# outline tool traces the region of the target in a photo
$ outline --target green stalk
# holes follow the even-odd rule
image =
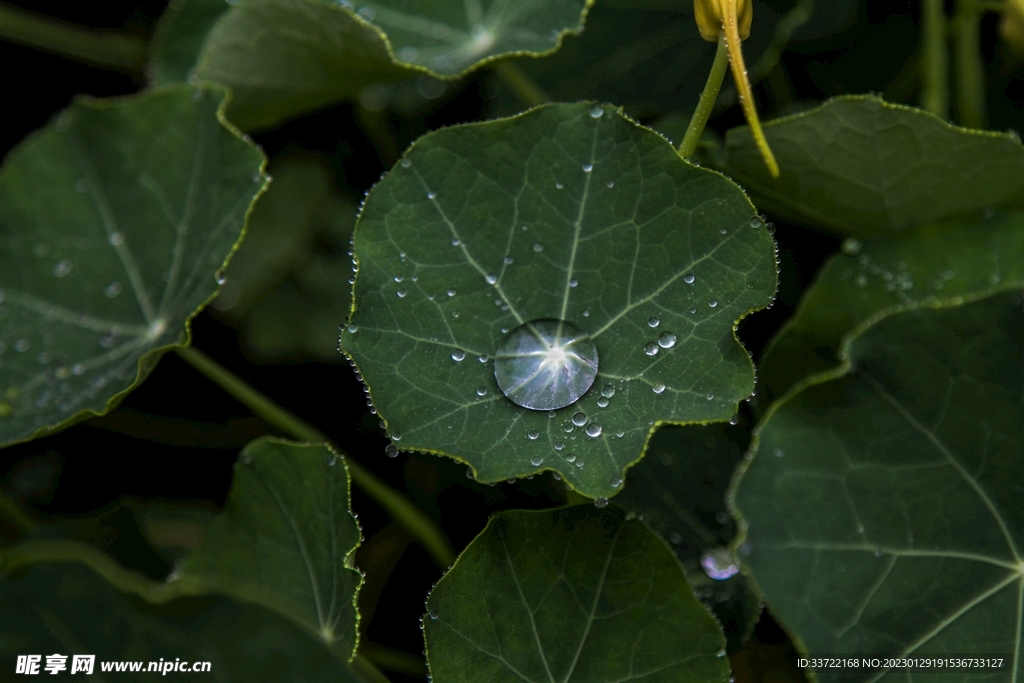
[[[721,87],[729,67],[729,59],[723,30],[719,38],[715,58],[707,81],[682,142],[679,148],[680,155],[685,158],[691,157],[695,151],[718,98]]]
[[[142,38],[120,31],[93,29],[76,25],[0,3],[0,38],[12,42],[49,52],[100,67],[140,75],[144,70],[147,59],[147,43]]]
[[[984,65],[981,52],[980,25],[982,11],[973,0],[959,0],[957,17],[954,22],[955,70],[956,74],[958,119],[961,125],[971,128],[984,128],[986,121],[986,89]]]
[[[947,119],[949,114],[948,60],[947,37],[947,23],[942,0],[922,0],[922,47],[921,52],[923,59],[921,66],[921,104],[923,109],[943,119]]]
[[[0,518],[4,518],[13,524],[22,534],[28,534],[35,530],[36,525],[21,508],[18,504],[3,494],[0,494]]]
[[[454,555],[442,531],[404,495],[383,482],[336,446],[317,428],[277,404],[196,348],[179,347],[174,350],[184,360],[269,424],[299,440],[317,443],[325,443],[344,456],[353,483],[384,508],[395,521],[409,532],[432,556],[439,567],[446,568],[454,564]]]
[[[502,60],[495,63],[493,68],[495,73],[500,79],[507,86],[526,104],[532,107],[550,101],[550,97],[539,84],[509,60]]]

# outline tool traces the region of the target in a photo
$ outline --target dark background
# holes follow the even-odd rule
[[[149,378],[112,415],[0,452],[0,488],[43,520],[73,520],[111,511],[126,496],[153,501],[183,501],[216,509],[225,502],[238,449],[267,430],[262,423],[174,355],[166,355]],[[281,404],[319,427],[353,456],[438,519],[457,551],[482,529],[490,512],[510,508],[540,508],[564,503],[564,492],[547,476],[491,487],[466,480],[463,469],[448,459],[405,454],[393,459],[384,457],[385,437],[366,407],[362,388],[345,363],[330,366],[300,361],[270,367],[248,354],[235,329],[204,312],[193,323],[194,344]],[[871,0],[860,2],[852,23],[829,35],[791,44],[779,68],[755,88],[763,119],[843,93],[881,92],[891,101],[916,104],[918,79],[911,58],[917,48],[919,4],[910,0]],[[441,572],[415,543],[401,553],[384,551],[404,547],[408,540],[360,490],[353,489],[353,501],[367,542],[358,554],[360,566],[371,560],[376,568],[363,592],[368,640],[418,654],[423,646],[418,624],[424,598]],[[81,93],[102,97],[129,94],[145,87],[144,75],[103,70],[29,48],[0,42],[0,64],[4,64],[4,99],[0,143],[3,154]],[[270,157],[298,147],[313,151],[330,163],[338,192],[359,199],[385,169],[380,159],[390,154],[361,129],[353,107],[342,104],[254,137]],[[839,239],[790,225],[776,224],[781,260],[780,292],[775,307],[746,318],[739,335],[755,357],[790,314],[823,260],[838,249]],[[990,128],[1001,129],[1024,125],[1024,67],[997,39],[995,16],[983,20]],[[70,3],[53,0],[22,0],[13,4],[83,25],[124,30],[147,37],[167,2],[159,0],[111,0],[101,3]],[[403,148],[426,130],[488,116],[482,92],[490,75],[486,70],[468,78],[424,117],[410,121],[392,113],[387,120],[393,139]],[[766,614],[748,645],[731,655],[736,680],[799,680],[801,676],[783,661],[790,645],[779,626]],[[125,564],[161,579],[171,568],[163,558],[141,551],[132,533],[110,525],[106,536],[96,540]],[[716,115],[710,126],[720,132],[744,122],[738,106]],[[769,2],[782,13],[792,5],[786,0]],[[829,13],[830,0],[818,0],[819,12]],[[153,437],[167,441],[192,440],[189,445],[154,442]],[[124,432],[147,433],[146,441]]]

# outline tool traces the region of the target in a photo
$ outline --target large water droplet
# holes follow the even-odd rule
[[[461,349],[456,349],[452,351],[451,356],[452,359],[457,362],[460,362],[465,359],[466,353]]]
[[[655,394],[659,394],[663,393],[666,389],[666,385],[660,382],[653,385],[652,389]]]
[[[611,398],[615,396],[616,391],[615,387],[609,384],[604,386],[601,391],[601,395],[606,398]]]
[[[719,548],[705,551],[701,557],[701,565],[708,576],[713,579],[718,580],[723,580],[728,579],[734,576],[739,572],[739,567],[728,548]]]
[[[677,335],[667,332],[665,332],[659,336],[658,343],[662,348],[672,348],[676,343],[677,339]]]
[[[601,435],[602,431],[602,427],[598,424],[592,422],[586,426],[585,430],[588,436],[595,438]]]
[[[572,417],[572,421],[575,426],[581,427],[585,425],[587,421],[587,415],[581,411],[577,411]]]
[[[598,356],[596,347],[591,339],[572,324],[555,319],[543,319],[526,323],[512,330],[503,341],[497,351],[494,362],[495,378],[504,395],[518,405],[529,409],[547,411],[565,407],[579,400],[593,384],[598,371]]]

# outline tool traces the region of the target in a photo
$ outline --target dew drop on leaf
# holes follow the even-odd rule
[[[644,346],[646,355],[651,356],[655,356],[659,351],[659,346],[654,342],[649,342]]]
[[[676,343],[677,339],[677,335],[667,332],[665,332],[659,336],[658,343],[661,347],[666,349],[674,347]]]
[[[435,200],[437,196],[436,192],[430,191],[426,195],[429,200]]]
[[[487,392],[487,388],[483,386],[479,386],[476,390],[476,394],[481,397],[485,396]]]
[[[530,430],[527,435],[530,440],[535,440],[539,438],[539,432],[536,430]]]
[[[609,404],[609,399],[605,397],[602,396],[602,397],[598,399],[597,403],[599,407],[604,408],[608,406]]]
[[[565,456],[567,461],[567,462],[572,463],[576,461],[576,455],[573,453],[569,453]]]
[[[429,610],[429,615],[432,620],[436,620],[439,616],[439,612],[436,610]]]
[[[750,227],[756,229],[761,227],[763,223],[762,223],[761,219],[757,217],[752,217],[749,222]]]
[[[593,165],[588,163],[588,164],[583,165],[582,170],[586,173],[590,173],[593,169]]]
[[[404,168],[408,168],[412,166],[411,160],[410,160],[406,158],[401,160],[400,165]],[[408,61],[413,61],[411,60],[405,60]]]
[[[531,459],[530,461],[533,466],[539,466],[543,463],[543,459],[542,457],[538,455],[534,455]]]
[[[738,565],[727,548],[718,548],[705,551],[702,555],[700,562],[707,576],[715,580],[726,580],[736,575],[739,571]]]
[[[654,328],[658,327],[660,323],[660,320],[656,317],[653,317],[649,318],[648,323],[649,327]]]
[[[666,385],[660,382],[653,385],[652,389],[655,394],[659,394],[663,393],[666,389]]]
[[[590,112],[590,116],[596,119],[604,115],[604,110],[602,106],[598,104],[592,106]]]
[[[687,274],[683,279],[686,284],[693,284],[695,280],[695,276],[692,274]]]
[[[460,362],[465,359],[466,353],[461,349],[456,349],[452,351],[451,356],[452,359],[457,362]]]
[[[515,404],[528,409],[548,411],[565,407],[578,401],[594,383],[598,368],[598,356],[596,347],[590,338],[569,322],[552,319],[542,319],[523,324],[512,330],[501,343],[495,356],[494,371],[499,388]]]
[[[537,253],[538,253],[542,252],[544,248],[543,244],[539,243],[540,242],[535,242],[532,246],[532,250]]]
[[[595,438],[601,435],[602,431],[602,427],[596,423],[591,423],[587,425],[585,430],[588,436]]]
[[[485,281],[490,285],[495,285],[498,279],[496,275],[492,273],[488,273],[485,277]]]
[[[708,301],[708,305],[713,308],[717,306],[718,305],[718,301],[713,299]]]
[[[575,413],[572,417],[572,423],[576,426],[581,427],[585,425],[587,421],[587,417],[585,413],[580,411]]]
[[[396,458],[399,452],[396,446],[392,444],[388,444],[385,449],[385,454],[390,458]]]
[[[603,508],[607,507],[608,503],[608,499],[606,498],[603,497],[595,499],[594,503],[595,507],[599,508]]]
[[[622,483],[622,478],[617,475],[613,475],[610,479],[610,485],[614,488],[618,488]]]

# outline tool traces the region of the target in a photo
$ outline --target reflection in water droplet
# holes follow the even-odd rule
[[[613,475],[610,479],[610,485],[614,488],[618,488],[622,483],[622,478],[617,475]]]
[[[715,300],[709,300],[708,303],[709,307],[713,308],[717,306],[719,301]]]
[[[714,394],[712,393],[708,393],[706,396],[706,400],[710,401],[714,399]]]
[[[660,382],[653,385],[652,389],[655,394],[662,394],[666,389],[666,385]]]
[[[436,620],[439,616],[439,612],[436,610],[430,610],[429,612],[429,616],[432,620]]]
[[[591,109],[590,112],[591,117],[595,118],[600,118],[604,114],[604,110],[602,106],[598,104],[594,104]]]
[[[739,567],[728,548],[718,548],[705,551],[701,557],[701,565],[708,576],[713,579],[718,580],[726,580],[736,575],[739,571]]]
[[[543,244],[539,243],[540,242],[535,242],[532,246],[532,250],[537,253],[538,253],[542,252],[544,248]]]
[[[755,228],[761,228],[762,222],[759,217],[755,217],[750,219],[749,223],[750,227]]]
[[[567,461],[567,462],[571,463],[575,462],[577,456],[573,453],[569,453],[565,456]]]
[[[385,449],[385,452],[388,458],[396,458],[399,452],[397,447],[392,444],[388,444]]]
[[[572,417],[572,423],[576,426],[581,427],[585,425],[587,421],[587,416],[581,411],[577,411]]]
[[[602,397],[598,399],[597,403],[599,407],[603,408],[608,406],[609,404],[609,399],[602,396]]]
[[[604,386],[601,391],[601,395],[604,397],[609,398],[613,398],[616,392],[615,387],[609,384]]]
[[[456,349],[451,352],[451,357],[454,361],[459,362],[465,359],[466,354],[462,349]]]
[[[222,286],[226,284],[228,280],[226,276],[222,274],[218,274],[216,277],[216,281],[218,285]]]
[[[70,274],[73,269],[73,262],[68,259],[63,259],[54,266],[52,273],[55,277],[62,278]]]
[[[649,327],[654,328],[658,327],[660,323],[660,320],[656,317],[653,317],[649,318],[648,323]]]
[[[658,343],[662,348],[671,348],[675,345],[677,340],[677,336],[669,332],[665,332],[659,336]]]
[[[599,424],[591,422],[593,423],[588,424],[585,430],[588,436],[595,438],[601,435],[602,431],[602,428]]]
[[[590,173],[593,169],[593,165],[588,163],[588,164],[583,165],[582,170],[586,173]]]
[[[404,298],[407,294],[406,290],[402,289],[400,289],[396,291],[396,295],[400,298]]]
[[[487,392],[487,390],[485,386],[479,386],[476,390],[476,394],[481,397],[485,396]]]
[[[603,508],[607,507],[608,503],[608,499],[606,498],[603,497],[595,499],[594,503],[595,507],[599,508]]]
[[[485,354],[483,355],[478,356],[478,361],[481,363],[486,363],[489,359],[489,357]]]
[[[543,462],[543,457],[537,455],[532,456],[530,461],[533,466],[540,466]]]
[[[393,431],[391,435],[391,439],[394,441],[400,441],[402,438],[402,433],[399,431]]]
[[[450,289],[446,291],[448,297],[454,297],[457,293],[455,289]]]
[[[530,430],[527,435],[530,440],[535,440],[539,438],[539,432],[536,430]]]
[[[396,275],[393,278],[396,283],[400,283],[404,280],[404,276],[400,274]]]
[[[863,245],[861,241],[854,238],[847,238],[843,240],[841,247],[843,254],[850,256],[855,256],[861,253]]]
[[[649,342],[644,346],[646,355],[651,356],[655,356],[659,351],[659,347],[657,343],[653,342]]]
[[[437,196],[436,192],[430,191],[426,195],[429,200],[434,200]]]
[[[570,279],[568,283],[568,284],[570,288],[574,288],[578,286],[578,284],[579,284],[577,279]]]
[[[490,285],[494,285],[497,281],[497,277],[494,273],[489,273],[485,275],[485,281]]]
[[[555,441],[554,446],[555,450],[559,451],[563,449],[565,444],[561,441]]]
[[[593,384],[598,370],[598,356],[596,347],[591,339],[572,324],[555,319],[542,319],[523,324],[511,331],[502,342],[495,356],[494,366],[495,378],[503,393],[516,404],[529,409],[547,411],[565,407],[579,400]]]
[[[693,284],[695,280],[695,276],[692,274],[687,274],[683,279],[686,284]]]
[[[346,331],[352,334],[356,333],[358,330],[358,326],[355,324],[350,324],[346,326]]]

